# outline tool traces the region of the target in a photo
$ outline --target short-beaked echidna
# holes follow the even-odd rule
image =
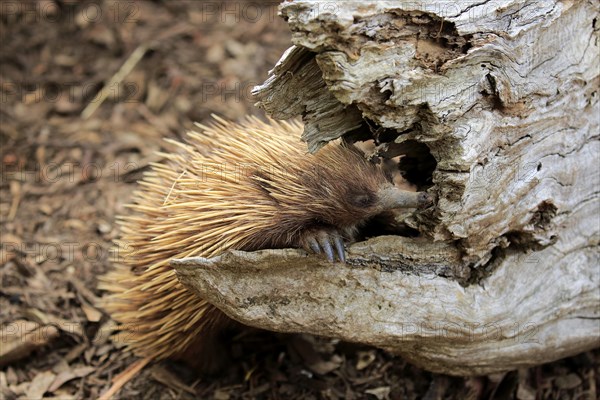
[[[180,148],[179,152],[162,155],[166,161],[153,164],[140,183],[140,189],[133,194],[133,202],[129,207],[131,213],[121,218],[121,237],[118,242],[119,258],[113,270],[100,279],[100,288],[109,292],[102,300],[102,307],[120,324],[121,338],[135,354],[156,359],[181,358],[191,354],[202,358],[202,341],[229,321],[225,315],[179,283],[169,263],[171,259],[195,256],[213,257],[228,249],[251,250],[270,248],[301,247],[314,252],[323,252],[332,262],[335,256],[344,262],[343,240],[351,240],[358,227],[372,217],[393,208],[426,205],[431,201],[427,194],[400,190],[391,183],[381,167],[365,160],[363,154],[352,145],[331,143],[313,155],[307,153],[305,144],[300,141],[303,126],[295,122],[263,122],[256,118],[247,118],[241,125],[217,119],[212,126],[198,125],[199,131],[189,132],[186,143],[171,142]]]

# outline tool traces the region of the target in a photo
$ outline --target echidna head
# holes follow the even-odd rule
[[[354,226],[383,212],[398,208],[422,208],[431,205],[433,201],[430,195],[424,192],[414,192],[402,190],[394,185],[385,174],[381,167],[366,161],[360,153],[344,146],[338,146],[325,153],[328,149],[324,149],[324,156],[329,160],[322,160],[319,164],[319,174],[313,176],[309,185],[315,189],[311,192],[320,195],[315,201],[321,205],[315,208],[319,213],[320,218],[334,225],[341,226]]]
[[[346,220],[348,225],[352,225],[368,219],[387,211],[398,208],[424,208],[432,204],[433,201],[430,195],[424,192],[417,192],[405,191],[395,186],[390,182],[381,182],[376,186],[362,182],[355,182],[347,187],[344,199],[340,203],[348,218],[342,218],[337,220]]]

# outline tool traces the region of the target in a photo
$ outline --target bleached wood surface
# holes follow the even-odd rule
[[[381,237],[352,246],[348,265],[330,265],[296,251],[227,254],[218,259],[176,265],[184,283],[193,286],[231,316],[247,324],[279,331],[307,332],[376,345],[398,353],[429,370],[460,375],[487,373],[550,361],[600,345],[600,272],[598,250],[600,232],[599,103],[599,4],[594,1],[544,1],[528,4],[519,1],[457,2],[336,2],[291,1],[282,4],[281,13],[289,20],[295,46],[284,55],[265,84],[255,90],[259,104],[277,119],[302,115],[306,123],[305,137],[312,152],[328,141],[356,129],[365,117],[373,125],[401,132],[395,143],[413,140],[426,144],[437,162],[429,192],[438,196],[435,209],[411,215],[406,221],[421,232],[421,238]],[[385,154],[391,144],[382,142],[375,151]]]

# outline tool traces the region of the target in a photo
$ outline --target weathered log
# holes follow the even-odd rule
[[[174,263],[181,280],[234,318],[246,324],[279,331],[315,333],[375,345],[398,353],[430,370],[452,374],[482,374],[552,361],[600,345],[600,272],[598,250],[600,240],[599,97],[600,75],[599,4],[592,1],[571,2],[545,1],[530,5],[514,1],[478,2],[321,2],[296,0],[282,3],[281,12],[291,27],[295,46],[283,56],[267,81],[254,91],[261,106],[277,119],[301,115],[306,123],[304,138],[312,152],[333,138],[375,137],[376,146],[371,156],[384,158],[405,154],[400,166],[408,180],[438,197],[437,206],[408,216],[402,221],[420,232],[420,238],[382,236],[351,246],[348,265],[331,265],[297,251],[244,253],[232,252],[211,260],[187,260]],[[430,168],[424,160],[434,160]]]

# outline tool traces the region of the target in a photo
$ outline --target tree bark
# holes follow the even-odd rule
[[[381,236],[351,246],[347,265],[329,264],[298,251],[231,252],[212,260],[197,259],[174,262],[180,279],[234,318],[246,324],[279,331],[306,332],[375,345],[399,353],[428,370],[458,375],[481,374],[544,363],[600,345],[599,192],[600,67],[598,2],[549,1],[529,4],[514,1],[460,2],[335,2],[293,1],[282,3],[281,12],[291,27],[295,46],[286,52],[265,83],[254,90],[260,106],[277,119],[301,115],[306,125],[304,135],[311,153],[335,138],[374,137],[377,144],[371,155],[384,158],[404,154],[400,167],[411,181],[438,198],[435,208],[408,216],[402,221],[420,232],[419,238]],[[428,154],[435,160],[433,168],[421,167]]]

